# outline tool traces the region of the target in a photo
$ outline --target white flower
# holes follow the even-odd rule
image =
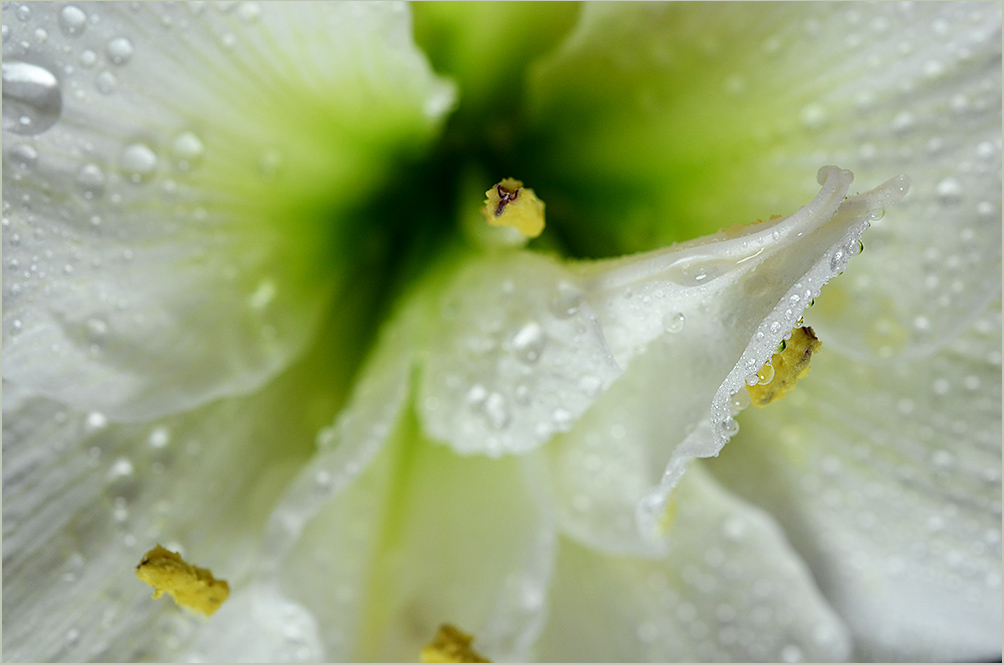
[[[586,5],[418,5],[413,44],[409,8],[397,4],[216,3],[211,5],[10,3],[3,18],[4,651],[6,659],[413,659],[443,621],[475,633],[477,649],[496,660],[707,660],[974,659],[1000,653],[1001,13],[1000,4]],[[157,541],[230,580],[233,596],[207,623],[150,596],[131,569]],[[785,401],[754,412],[733,399],[803,314],[824,342],[810,375]],[[475,211],[485,187],[507,175],[525,179],[548,204],[548,231],[527,248],[495,243]],[[787,217],[717,234],[776,212]]]

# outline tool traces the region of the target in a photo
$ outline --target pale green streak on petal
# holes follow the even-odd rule
[[[256,388],[304,351],[334,293],[345,287],[364,229],[347,228],[347,210],[365,200],[399,160],[413,156],[431,141],[453,99],[453,88],[435,77],[411,42],[408,9],[401,5],[289,3],[233,6],[81,4],[82,12],[103,19],[75,35],[60,29],[61,5],[32,5],[29,21],[15,21],[4,45],[4,59],[33,58],[60,72],[63,104],[58,123],[40,134],[23,136],[4,129],[4,377],[84,409],[99,409],[114,418],[143,419],[195,406],[215,397]],[[128,38],[133,49],[126,62],[104,61],[110,40]],[[23,55],[16,49],[39,27],[50,36]],[[18,157],[30,149],[37,157],[28,165]]]

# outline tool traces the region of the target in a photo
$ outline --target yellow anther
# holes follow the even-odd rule
[[[429,663],[483,663],[492,662],[476,652],[469,646],[474,638],[449,624],[442,624],[432,642],[423,648],[420,655],[422,662]]]
[[[772,359],[758,373],[764,383],[753,386],[746,386],[751,398],[751,404],[762,407],[783,397],[787,391],[793,388],[798,380],[802,378],[808,373],[811,356],[821,347],[821,343],[815,335],[811,327],[794,328],[791,337],[781,352],[773,354]],[[771,379],[770,375],[772,367],[773,375]]]
[[[508,226],[517,229],[524,237],[535,238],[541,234],[545,225],[545,204],[535,194],[532,189],[524,188],[522,182],[511,178],[506,178],[487,191],[483,213],[490,226]]]
[[[226,581],[215,579],[210,571],[187,563],[176,553],[170,551],[158,544],[144,555],[136,570],[137,577],[154,588],[153,599],[159,598],[166,592],[172,596],[177,604],[193,612],[199,612],[208,617],[212,615],[229,596],[229,586]]]

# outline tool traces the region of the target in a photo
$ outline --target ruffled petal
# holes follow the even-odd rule
[[[667,493],[679,476],[678,463],[696,455],[714,455],[728,437],[728,399],[767,359],[825,282],[844,268],[870,218],[902,196],[908,181],[899,178],[863,195],[844,200],[852,174],[827,167],[818,173],[823,189],[815,200],[790,217],[720,234],[644,255],[595,263],[565,264],[544,256],[518,252],[500,252],[453,265],[415,297],[432,303],[426,328],[432,336],[423,359],[418,408],[428,435],[448,442],[461,453],[526,453],[574,424],[649,343],[665,335],[673,338],[668,371],[677,373],[679,389],[687,398],[669,412],[673,428],[681,429],[706,417],[714,396],[710,423],[682,448],[664,488]],[[676,335],[674,328],[688,319],[692,322]],[[659,465],[670,456],[663,450]]]
[[[872,215],[901,196],[904,183],[897,179],[867,194],[844,199],[852,175],[834,168],[820,171],[823,188],[815,200],[790,217],[730,231],[662,251],[584,265],[577,274],[583,308],[594,313],[611,354],[624,373],[609,387],[597,381],[586,411],[539,453],[545,470],[547,492],[566,531],[590,545],[611,553],[658,554],[665,546],[659,524],[668,497],[691,458],[715,456],[736,430],[733,398],[767,361],[826,282],[844,269]],[[531,404],[560,400],[560,393],[530,390]]]
[[[958,661],[1000,658],[1001,639],[1001,313],[999,301],[942,351],[920,360],[862,364],[825,350],[813,358],[813,372],[782,402],[741,415],[742,432],[709,467],[734,490],[774,513],[808,562],[827,597],[850,625],[858,648],[856,658],[868,660]]]
[[[30,4],[8,7],[4,41],[3,239],[4,247],[3,376],[82,410],[99,410],[114,419],[145,419],[197,406],[215,397],[257,388],[304,350],[333,291],[344,288],[358,250],[343,217],[346,210],[371,192],[396,158],[411,154],[430,138],[452,101],[452,88],[435,77],[411,41],[408,9],[397,4],[238,3]]]
[[[1001,291],[1001,6],[990,3],[929,3],[903,4],[783,3],[767,6],[744,3],[603,3],[586,5],[580,25],[557,53],[541,62],[531,82],[530,107],[539,131],[527,147],[539,164],[538,186],[575,192],[574,197],[558,202],[566,214],[554,220],[575,251],[595,256],[652,248],[719,229],[725,220],[760,217],[790,209],[808,195],[798,172],[822,163],[839,163],[868,183],[898,172],[910,175],[916,186],[902,209],[910,223],[884,219],[876,228],[854,277],[833,288],[816,318],[830,345],[855,358],[924,353],[959,330]]]
[[[695,661],[827,661],[847,659],[851,646],[846,628],[818,591],[812,577],[769,516],[732,497],[713,481],[698,462],[679,485],[679,509],[671,529],[672,546],[662,560],[648,560],[604,555],[563,540],[549,597],[549,618],[534,655],[542,661]]]

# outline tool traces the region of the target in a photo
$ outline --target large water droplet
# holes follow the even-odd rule
[[[116,65],[123,65],[130,59],[134,51],[134,47],[129,39],[122,37],[118,37],[110,40],[106,46],[106,53],[110,62]]]
[[[59,24],[62,31],[69,36],[76,36],[82,33],[86,26],[87,17],[84,11],[73,5],[67,5],[61,11],[59,18]]]
[[[539,358],[546,344],[546,336],[541,326],[536,322],[529,322],[520,329],[514,336],[512,340],[512,349],[517,358],[526,363],[535,363]]]
[[[158,158],[155,152],[144,143],[132,143],[123,150],[120,160],[120,165],[133,183],[140,183],[150,180],[156,171],[158,164]]]
[[[24,135],[35,135],[50,129],[58,120],[62,110],[62,91],[58,80],[53,73],[44,67],[24,62],[13,61],[2,63],[3,129]]]

